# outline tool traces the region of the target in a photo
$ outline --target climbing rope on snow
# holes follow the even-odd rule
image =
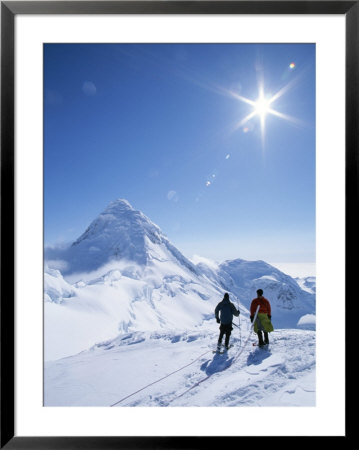
[[[114,403],[110,405],[111,408],[119,404],[138,393],[154,385],[191,365],[211,351],[210,349],[199,356],[189,363],[172,372],[161,378],[141,388],[136,391],[131,393]],[[243,347],[241,347],[239,352],[235,355],[229,363],[223,370],[228,369],[239,357],[243,351],[250,337],[259,309],[259,305],[258,305],[247,339]],[[188,392],[196,387],[206,380],[211,377],[212,373],[206,377],[200,380],[184,392],[178,396],[174,397],[168,404],[172,403],[175,400],[183,396]]]
[[[247,338],[243,347],[241,347],[238,353],[229,361],[228,365],[223,368],[222,372],[232,366],[234,362],[236,362],[243,351],[249,340],[258,314],[259,308],[260,307],[258,304],[253,321],[251,325],[249,333]],[[213,374],[213,373],[201,379],[185,391],[179,395],[173,398],[168,404],[172,403],[175,400],[182,397],[183,396],[193,389],[197,387],[202,383],[210,378]]]
[[[206,354],[210,352],[211,351],[206,351],[206,352],[202,354],[188,364],[182,367],[151,383],[126,396],[121,399],[118,401],[110,405],[110,407],[113,407],[124,401],[129,398],[138,393],[159,382],[163,380],[180,371],[189,366],[198,360]]]
[[[243,346],[234,358],[232,363],[236,361],[239,357],[243,351],[247,344],[250,338],[252,330],[253,330],[254,326],[258,313],[260,306],[261,305],[258,305],[256,310],[254,318],[252,323],[246,340]]]

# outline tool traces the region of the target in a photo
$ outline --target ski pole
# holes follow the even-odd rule
[[[238,317],[239,323],[239,327],[240,341],[240,347],[242,342],[241,339],[241,333],[240,318],[240,313]],[[238,311],[239,309],[239,303],[238,305]]]
[[[257,319],[258,314],[260,307],[260,305],[258,305],[256,309],[255,315],[254,316],[253,321],[250,328],[252,332],[253,331],[254,333],[254,326]]]
[[[239,333],[241,333],[240,327],[236,324],[233,322],[232,321],[232,325],[233,325],[238,328],[239,328]],[[239,341],[240,339],[240,347],[241,345],[241,334],[240,337]]]
[[[241,334],[240,319],[240,313],[239,314],[238,319],[239,323],[238,321],[239,334],[240,348],[241,346]],[[237,301],[237,303],[238,311],[240,312],[239,305],[239,301]]]

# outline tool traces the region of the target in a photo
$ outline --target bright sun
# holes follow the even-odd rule
[[[267,113],[269,113],[271,108],[270,107],[270,100],[265,99],[262,95],[255,103],[254,106],[254,110],[256,114],[262,117],[265,117]]]
[[[260,120],[261,133],[263,146],[264,146],[265,124],[267,115],[273,115],[291,122],[299,124],[299,121],[293,117],[282,113],[274,109],[272,105],[296,83],[297,79],[296,78],[282,88],[275,94],[271,96],[265,96],[264,89],[264,85],[263,81],[258,84],[259,95],[256,101],[247,98],[233,92],[230,92],[231,96],[243,102],[248,104],[252,107],[252,111],[237,124],[236,128],[243,127],[245,124],[256,116],[258,116]]]

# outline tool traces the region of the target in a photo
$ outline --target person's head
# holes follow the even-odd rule
[[[229,295],[230,294],[226,293],[225,292],[224,297],[223,299],[227,301],[228,299],[229,301]]]
[[[256,291],[259,298],[260,297],[263,295],[263,290],[261,289],[259,289]]]

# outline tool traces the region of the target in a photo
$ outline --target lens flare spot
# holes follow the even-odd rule
[[[296,66],[294,62],[293,62],[289,64],[289,69],[294,70]]]
[[[248,127],[244,127],[243,130],[244,133],[248,133],[249,132],[249,128]]]
[[[211,183],[210,181],[206,181],[206,187],[208,187],[212,184]]]
[[[167,199],[171,201],[178,202],[179,198],[178,193],[176,191],[172,190],[170,190],[167,194]]]
[[[230,157],[230,154],[227,154],[225,158],[227,161]]]

